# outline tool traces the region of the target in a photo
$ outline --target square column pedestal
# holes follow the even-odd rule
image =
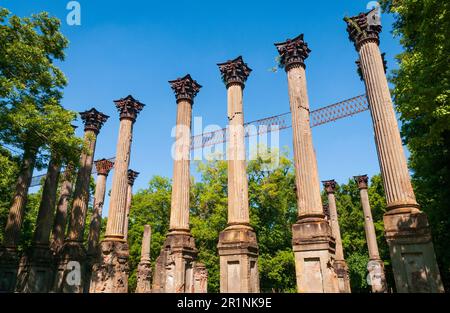
[[[81,242],[67,240],[56,254],[57,270],[53,290],[54,292],[73,293],[83,293],[83,286],[86,276],[86,250]]]
[[[17,282],[16,291],[20,292],[37,293],[49,293],[52,289],[55,277],[55,272],[56,264],[54,256],[48,245],[34,245],[21,259],[19,267]]]
[[[90,287],[89,293],[128,293],[128,284],[129,268],[128,264],[129,254],[129,248],[127,242],[120,240],[103,240],[99,246],[100,251],[97,260],[93,266],[92,271]]]
[[[255,233],[251,227],[244,225],[235,225],[227,227],[219,236],[218,251],[220,258],[220,293],[260,293],[259,283],[258,260],[258,246]]]
[[[201,292],[194,289],[195,285],[194,273],[196,266],[196,259],[198,252],[195,246],[195,240],[189,232],[177,231],[173,231],[168,234],[160,253],[156,261],[152,292],[155,293],[186,293]]]
[[[444,292],[444,288],[440,277],[431,236],[427,217],[425,213],[413,208],[401,208],[388,211],[384,216],[385,235],[389,246],[396,285],[397,292],[402,293],[429,293]]]
[[[322,218],[303,218],[292,226],[293,240],[293,247],[297,280],[297,288],[299,293],[330,293],[339,292],[337,275],[334,268],[335,241],[331,234],[331,229],[328,223]]]
[[[18,253],[16,249],[12,249],[0,246],[0,292],[14,292],[16,284],[16,281],[19,264],[19,258]]]

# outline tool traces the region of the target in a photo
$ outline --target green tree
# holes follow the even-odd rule
[[[448,207],[448,200],[450,196],[450,2],[437,0],[405,0],[399,1],[383,0],[382,4],[386,12],[393,13],[395,19],[393,34],[399,38],[404,51],[397,56],[399,63],[399,69],[392,72],[391,81],[394,85],[393,94],[402,124],[402,136],[411,154],[409,164],[413,171],[413,183],[415,188],[417,199],[424,211],[428,214],[441,274],[446,290],[450,289],[450,218],[450,211]]]

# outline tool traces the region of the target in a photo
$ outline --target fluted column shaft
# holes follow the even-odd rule
[[[228,225],[239,224],[249,224],[248,185],[245,158],[245,149],[243,105],[243,89],[241,84],[232,84],[227,87],[228,107],[229,131],[228,162]]]
[[[92,170],[96,144],[97,133],[90,129],[85,130],[84,138],[88,151],[82,153],[80,159],[80,164],[75,187],[73,204],[71,210],[70,222],[67,236],[68,240],[81,242],[83,239],[84,230],[89,199],[89,186]]]
[[[145,225],[144,227],[144,231],[143,235],[141,251],[141,262],[146,262],[150,261],[151,237],[151,226],[149,225]]]
[[[63,181],[60,188],[60,194],[57,206],[53,228],[52,235],[52,249],[57,250],[62,246],[64,242],[64,238],[67,221],[68,205],[72,192],[72,184],[73,166],[68,165],[65,170],[63,176]]]
[[[369,201],[368,192],[366,188],[360,188],[360,197],[364,215],[365,230],[366,236],[367,246],[368,244],[369,258],[372,260],[376,260],[380,259],[380,257],[377,243],[377,239],[371,210]]]
[[[49,244],[51,230],[54,219],[58,179],[59,179],[61,166],[61,158],[53,155],[49,163],[41,200],[37,219],[33,242],[34,244],[47,245]]]
[[[24,153],[20,171],[16,186],[16,190],[12,201],[5,230],[4,246],[10,248],[15,249],[19,242],[21,229],[23,221],[24,213],[28,195],[28,191],[31,181],[36,159],[37,149],[30,147],[26,147]]]
[[[320,185],[316,160],[312,140],[312,135],[310,125],[310,112],[306,81],[305,70],[301,65],[293,66],[287,71],[290,106],[292,117],[293,137],[294,159],[298,204],[298,217],[317,216],[323,216],[323,212],[322,201],[320,195]]]
[[[132,137],[133,120],[129,118],[121,118],[120,123],[119,134],[116,153],[115,166],[112,185],[108,219],[105,237],[111,240],[124,240],[124,222],[126,214],[127,195],[128,185],[128,177],[127,173],[130,160],[130,153]]]
[[[192,108],[192,104],[186,100],[180,100],[177,105],[176,132],[175,155],[173,174],[173,182],[171,204],[170,226],[170,230],[178,230],[189,231],[189,218],[190,186],[190,141]]]
[[[88,254],[94,254],[99,243],[101,225],[102,217],[102,212],[105,198],[106,188],[107,175],[99,173],[97,177],[94,202],[94,208],[91,221],[88,238]]]
[[[344,260],[344,255],[342,242],[340,228],[339,224],[336,204],[335,195],[334,193],[327,193],[329,207],[330,219],[330,224],[333,236],[335,239],[335,260],[340,261]]]
[[[359,51],[361,63],[361,67],[366,87],[366,91],[370,106],[374,128],[378,154],[386,197],[387,205],[388,210],[407,206],[418,207],[411,183],[409,173],[396,118],[384,69],[382,58],[377,41],[368,41],[363,43]]]

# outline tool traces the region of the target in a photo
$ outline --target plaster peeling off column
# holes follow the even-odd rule
[[[384,268],[384,263],[380,257],[377,243],[377,239],[368,196],[368,176],[366,175],[354,176],[360,192],[360,199],[364,215],[365,232],[369,255],[369,260],[368,269],[370,277],[372,292],[377,293],[383,293],[387,292],[387,287]]]
[[[106,159],[102,159],[95,162],[95,164],[97,171],[97,177],[95,194],[94,199],[94,205],[89,232],[88,239],[88,255],[93,255],[96,253],[99,242],[101,226],[103,207],[105,199],[107,178],[110,171],[114,166],[114,162],[110,161]]]
[[[132,190],[134,183],[135,179],[138,177],[139,173],[130,169],[128,171],[128,182],[127,195],[126,212],[124,222],[124,239],[126,242],[128,238],[129,218],[132,201]]]
[[[378,11],[375,9],[367,13],[362,13],[357,16],[345,19],[349,36],[359,54],[361,71],[365,84],[367,96],[372,117],[378,156],[386,196],[387,212],[384,216],[384,222],[386,238],[390,248],[391,257],[396,285],[398,292],[444,292],[443,286],[437,265],[427,217],[425,213],[421,212],[417,203],[411,183],[409,173],[396,118],[384,69],[382,57],[379,48],[379,35],[381,28]]]
[[[223,81],[227,89],[227,103],[229,127],[229,143],[227,155],[228,161],[228,226],[219,235],[218,249],[220,258],[220,291],[225,293],[236,292],[259,292],[258,253],[258,246],[255,233],[250,226],[248,195],[248,184],[246,170],[243,106],[243,91],[246,81],[252,70],[244,62],[241,56],[233,60],[218,64]],[[200,267],[197,276],[201,273]]]
[[[67,238],[70,241],[83,242],[83,237],[89,198],[89,186],[95,152],[97,136],[101,128],[109,117],[93,108],[91,110],[80,113],[80,115],[85,125],[85,131],[84,140],[87,151],[83,151],[80,160],[80,165],[75,186],[74,197],[71,213]]]
[[[275,44],[280,56],[280,65],[284,67],[287,74],[290,105],[292,117],[294,159],[297,197],[298,219],[293,226],[293,250],[294,250],[298,292],[339,292],[337,277],[332,267],[334,256],[334,241],[329,224],[325,219],[321,197],[317,165],[312,139],[310,124],[310,111],[305,72],[305,60],[311,52],[302,34],[293,39],[289,39],[284,42]]]

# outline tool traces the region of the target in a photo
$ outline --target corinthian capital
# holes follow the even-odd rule
[[[274,44],[279,52],[280,58],[280,64],[287,71],[296,66],[301,66],[305,69],[305,59],[308,58],[309,54],[311,51],[308,47],[307,43],[304,40],[304,36],[305,35],[301,34],[293,39],[288,39],[284,42]]]
[[[227,89],[231,84],[236,84],[241,85],[243,89],[246,81],[252,70],[248,66],[243,60],[241,56],[235,58],[237,59],[226,61],[228,62],[218,64],[221,73],[222,79],[226,85]]]
[[[169,82],[176,96],[177,102],[184,100],[188,101],[192,104],[194,98],[197,94],[202,86],[196,82],[198,81],[193,80],[189,74],[185,76]]]

